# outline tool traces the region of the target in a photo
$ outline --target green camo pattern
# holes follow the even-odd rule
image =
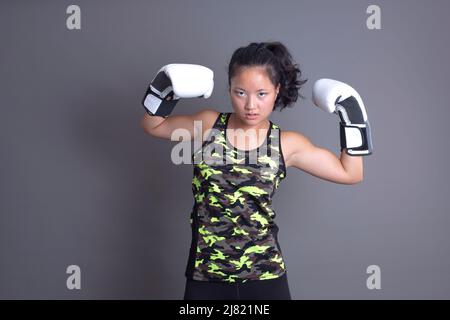
[[[231,113],[220,113],[208,138],[198,150],[193,153],[194,173],[192,181],[192,189],[195,201],[190,219],[192,231],[192,242],[186,272],[188,278],[201,281],[245,282],[249,280],[263,280],[277,278],[283,275],[286,270],[277,238],[278,228],[274,221],[276,215],[271,205],[273,196],[280,183],[286,176],[286,169],[279,142],[280,130],[278,126],[270,121],[270,126],[266,140],[260,147],[249,152],[244,152],[233,147],[224,134]],[[255,161],[250,163],[251,155]]]

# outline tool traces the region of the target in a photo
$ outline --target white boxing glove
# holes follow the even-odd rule
[[[313,93],[312,98],[315,105],[327,112],[338,114],[341,120],[340,125],[340,134],[341,150],[345,149],[347,154],[355,156],[364,155],[370,155],[373,150],[371,135],[370,124],[368,120],[366,111],[362,100],[359,94],[350,86],[342,82],[330,79],[318,79],[313,86]]]
[[[143,106],[150,115],[166,117],[171,113],[174,107],[180,98],[187,98],[200,97],[209,98],[212,93],[214,85],[213,79],[214,75],[212,70],[204,66],[192,64],[168,64],[160,69],[153,80],[152,80],[142,101]]]

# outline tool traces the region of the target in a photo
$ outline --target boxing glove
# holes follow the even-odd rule
[[[313,88],[312,100],[315,105],[327,112],[338,114],[341,120],[340,125],[340,134],[341,150],[345,149],[347,154],[352,156],[369,155],[373,152],[370,124],[368,120],[366,111],[362,100],[359,94],[350,86],[342,82],[330,79],[319,79],[314,83]]]
[[[185,98],[200,97],[209,98],[212,93],[214,85],[213,77],[214,75],[212,70],[204,66],[192,64],[168,64],[160,69],[150,84],[144,97],[142,103],[148,114],[158,116],[166,117],[170,114],[180,98]]]

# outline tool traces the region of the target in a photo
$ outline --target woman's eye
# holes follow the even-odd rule
[[[239,96],[244,96],[245,94],[245,92],[241,91],[236,91],[235,93]],[[268,94],[265,92],[259,92],[259,96],[262,97],[263,97]]]

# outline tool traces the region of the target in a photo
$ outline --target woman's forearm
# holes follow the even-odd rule
[[[351,156],[346,153],[344,149],[343,149],[341,153],[340,160],[345,170],[349,175],[355,182],[361,182],[363,179],[363,156]]]

